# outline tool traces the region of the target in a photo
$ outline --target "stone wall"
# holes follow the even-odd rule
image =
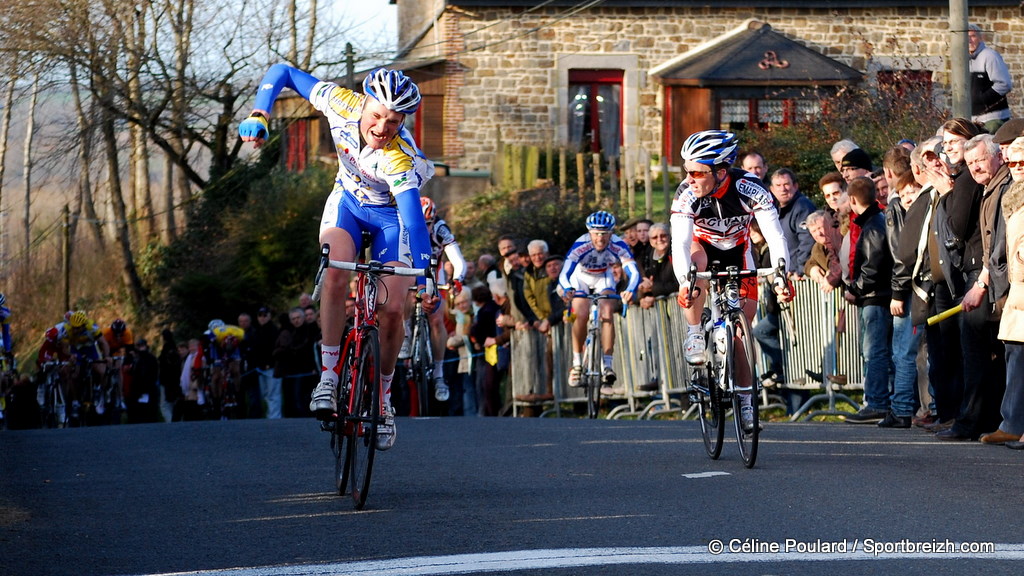
[[[733,29],[753,18],[770,24],[774,30],[864,72],[887,68],[922,68],[934,70],[935,87],[943,98],[949,82],[948,55],[950,37],[947,11],[939,8],[900,9],[741,9],[677,8],[591,9],[561,20],[558,10],[544,9],[529,13],[502,9],[448,10],[441,19],[440,29],[448,35],[446,48],[455,84],[446,93],[446,158],[459,169],[489,169],[498,142],[542,145],[565,140],[566,62],[627,62],[624,101],[624,135],[627,146],[658,153],[662,139],[661,85],[646,75],[649,69]],[[974,8],[969,19],[987,31],[987,44],[1002,53],[1017,83],[1010,99],[1012,111],[1020,115],[1024,88],[1024,53],[1012,39],[1024,37],[1024,23],[1020,8]],[[434,46],[410,57],[437,57]],[[422,45],[431,44],[429,33]]]

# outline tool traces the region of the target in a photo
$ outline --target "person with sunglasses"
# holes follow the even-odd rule
[[[695,365],[703,363],[705,343],[700,321],[706,290],[701,290],[691,298],[688,274],[692,261],[701,272],[714,260],[724,266],[736,265],[742,269],[752,269],[754,265],[749,237],[750,221],[756,217],[769,248],[772,263],[789,262],[789,251],[772,195],[759,180],[741,169],[731,167],[737,157],[738,141],[734,133],[718,130],[708,130],[693,134],[684,143],[681,152],[685,177],[677,190],[670,216],[674,269],[680,285],[677,301],[684,309],[688,327],[685,354],[687,362]],[[747,297],[745,310],[749,318],[753,318],[757,301],[757,278],[744,280],[741,296]],[[789,301],[792,293],[785,278],[774,278],[775,290],[784,301]]]
[[[751,221],[756,218],[774,264],[785,266],[790,260],[789,251],[772,195],[760,180],[743,170],[732,167],[737,157],[738,139],[733,133],[720,130],[708,130],[693,134],[684,142],[681,153],[685,178],[677,190],[670,216],[674,269],[680,285],[677,301],[683,308],[688,328],[684,351],[685,360],[693,366],[704,363],[705,340],[701,320],[708,283],[702,280],[700,290],[692,294],[688,275],[692,262],[700,272],[706,270],[710,262],[718,261],[722,267],[733,266],[748,270],[755,267],[749,231]],[[757,277],[742,280],[740,294],[745,299],[744,312],[748,319],[753,320],[757,304]],[[790,301],[794,292],[785,275],[776,275],[773,279],[774,290],[782,303]],[[744,421],[750,420],[749,410],[743,410]],[[745,406],[750,407],[748,393]]]

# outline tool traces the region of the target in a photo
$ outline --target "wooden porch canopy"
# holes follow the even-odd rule
[[[727,86],[841,86],[859,82],[863,76],[859,71],[775,32],[769,24],[751,19],[731,32],[712,40],[650,70],[649,75],[659,79],[664,86],[714,87]]]

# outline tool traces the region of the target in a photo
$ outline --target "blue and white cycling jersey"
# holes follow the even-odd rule
[[[635,293],[640,280],[640,275],[628,244],[618,236],[613,234],[605,250],[597,251],[591,240],[588,232],[577,239],[567,254],[559,279],[559,284],[564,291],[579,290],[581,284],[573,280],[584,280],[583,284],[594,290],[606,289],[606,284],[599,288],[595,282],[597,279],[612,280],[612,265],[620,262],[628,278],[627,291]],[[610,287],[614,288],[615,282],[611,280]]]

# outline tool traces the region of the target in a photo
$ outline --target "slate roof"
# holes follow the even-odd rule
[[[766,23],[750,20],[731,32],[714,39],[650,70],[648,74],[661,79],[662,84],[706,87],[711,86],[796,86],[805,85],[826,86],[844,85],[859,82],[864,75],[855,69],[805,46],[775,31]]]

